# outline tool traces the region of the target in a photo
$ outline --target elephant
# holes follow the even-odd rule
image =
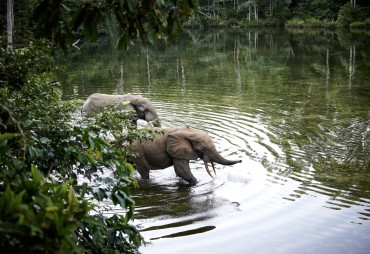
[[[157,113],[153,105],[148,99],[143,97],[139,95],[134,95],[130,93],[121,95],[114,95],[98,93],[92,93],[87,99],[83,105],[82,111],[88,116],[92,116],[96,113],[100,112],[107,106],[118,104],[128,110],[135,109],[135,114],[132,120],[136,123],[138,119],[142,119],[148,122],[153,121],[153,125],[156,127],[161,127],[158,117]]]
[[[199,158],[203,160],[208,174],[213,178],[207,164],[210,162],[213,168],[214,173],[216,174],[214,163],[218,163],[224,165],[231,165],[242,162],[239,160],[228,160],[221,156],[216,149],[212,140],[206,132],[185,126],[186,127],[162,128],[155,128],[161,130],[161,135],[156,135],[153,141],[136,141],[131,144],[132,150],[139,155],[132,159],[132,163],[143,179],[149,179],[149,170],[164,169],[173,165],[176,175],[187,181],[191,185],[195,185],[197,180],[190,171],[189,160],[195,160]]]

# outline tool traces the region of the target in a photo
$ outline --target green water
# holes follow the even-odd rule
[[[93,92],[112,93],[118,94],[131,92],[149,98],[155,105],[163,126],[187,125],[207,131],[222,155],[231,159],[243,159],[242,163],[230,167],[217,165],[217,176],[214,180],[208,176],[201,161],[191,162],[192,173],[200,181],[196,186],[188,188],[176,177],[173,168],[151,172],[150,182],[139,180],[140,188],[132,191],[137,205],[135,224],[151,244],[140,249],[144,253],[186,253],[190,251],[200,253],[368,253],[370,249],[370,63],[370,35],[362,32],[354,33],[338,31],[261,29],[257,30],[203,31],[186,31],[179,42],[167,48],[161,43],[151,46],[133,46],[128,53],[115,51],[108,39],[95,44],[81,45],[81,50],[72,52],[60,74],[65,99],[75,98],[84,99]],[[113,206],[111,212],[123,212]]]

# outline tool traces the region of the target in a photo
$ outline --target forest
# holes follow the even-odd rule
[[[261,0],[239,1],[232,0],[228,1],[224,0],[216,1],[199,1],[198,10],[199,15],[189,20],[187,24],[191,26],[198,26],[202,27],[207,26],[270,26],[321,27],[340,27],[344,26],[363,27],[369,26],[368,19],[366,23],[366,18],[369,17],[369,8],[370,4],[366,1],[349,1],[343,0],[339,1],[329,0],[316,0],[312,1],[306,0]]]
[[[153,138],[154,131],[139,130],[128,121],[121,119],[128,113],[123,111],[105,112],[88,121],[75,118],[74,112],[78,111],[79,102],[62,100],[61,84],[56,77],[55,56],[63,57],[85,40],[95,41],[101,36],[109,36],[119,50],[130,50],[131,45],[138,43],[152,43],[158,40],[169,41],[178,37],[182,28],[193,29],[212,27],[242,27],[289,26],[339,29],[370,29],[370,2],[363,0],[251,0],[247,1],[235,0],[179,0],[121,1],[115,0],[97,1],[49,0],[7,0],[0,3],[0,203],[0,249],[6,253],[12,252],[23,253],[137,253],[139,247],[146,242],[132,223],[136,202],[130,197],[130,188],[138,187],[133,175],[134,169],[127,159],[134,155],[130,149],[120,149],[118,144],[138,140],[149,140]],[[117,215],[107,218],[100,212],[99,205],[105,200],[122,207],[126,211],[124,215]],[[88,182],[81,183],[77,180],[82,176],[93,181],[105,167],[115,172],[114,177],[99,180],[105,183],[104,187],[95,188]],[[114,143],[103,138],[108,132],[115,137]]]

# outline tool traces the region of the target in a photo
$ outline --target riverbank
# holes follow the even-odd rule
[[[321,20],[314,18],[303,19],[295,18],[282,22],[276,19],[252,19],[254,20],[230,18],[228,19],[219,18],[215,18],[193,17],[186,22],[183,26],[186,28],[215,28],[217,27],[226,28],[257,27],[278,27],[301,28],[324,28],[331,29],[340,28],[361,29],[370,30],[370,18],[368,18],[363,21],[359,21],[344,25],[337,21],[327,20]]]

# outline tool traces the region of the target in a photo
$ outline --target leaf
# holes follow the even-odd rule
[[[72,30],[77,30],[79,28],[83,21],[85,17],[86,11],[86,4],[81,6],[80,6],[78,10],[76,12],[73,18],[71,24],[72,22]]]
[[[87,183],[83,183],[81,187],[82,192],[81,192],[80,196],[82,197],[80,198],[84,198],[84,197],[87,192],[88,185],[87,184]]]
[[[120,190],[116,191],[118,192],[112,194],[111,198],[113,202],[115,205],[119,204],[122,208],[126,208],[130,206],[135,204],[134,200],[130,197],[124,191]]]
[[[59,210],[59,207],[55,205],[50,205],[46,207],[45,210],[47,212],[55,212]]]
[[[33,182],[35,186],[40,185],[40,184],[42,180],[42,176],[40,172],[36,167],[37,166],[33,165],[31,167],[31,171],[33,178]]]
[[[126,163],[124,164],[126,169],[131,173],[129,174],[134,174],[135,173],[135,169],[133,165],[129,163]]]
[[[95,148],[95,144],[94,139],[90,136],[88,139],[90,147],[93,149]]]
[[[84,222],[90,224],[90,225],[94,225],[100,227],[105,227],[104,221],[100,218],[96,216],[88,216],[84,218]]]
[[[99,201],[101,201],[106,198],[108,197],[104,189],[100,188],[99,187],[98,191],[95,192],[95,195]]]
[[[50,139],[46,137],[42,137],[41,139],[40,137],[40,141],[42,144],[46,144],[50,143]]]
[[[42,154],[41,150],[37,148],[32,146],[28,146],[28,153],[29,153],[31,157],[37,157],[41,155]]]
[[[77,206],[78,206],[77,200],[74,190],[72,186],[70,186],[68,194],[68,204],[69,214],[72,214]]]
[[[2,143],[19,135],[15,134],[16,133],[9,133],[5,132],[5,133],[0,134],[0,145],[1,147]]]
[[[124,197],[123,197],[118,193],[113,193],[111,197],[112,200],[114,205],[115,205],[119,204],[122,208],[126,208],[126,201]]]

